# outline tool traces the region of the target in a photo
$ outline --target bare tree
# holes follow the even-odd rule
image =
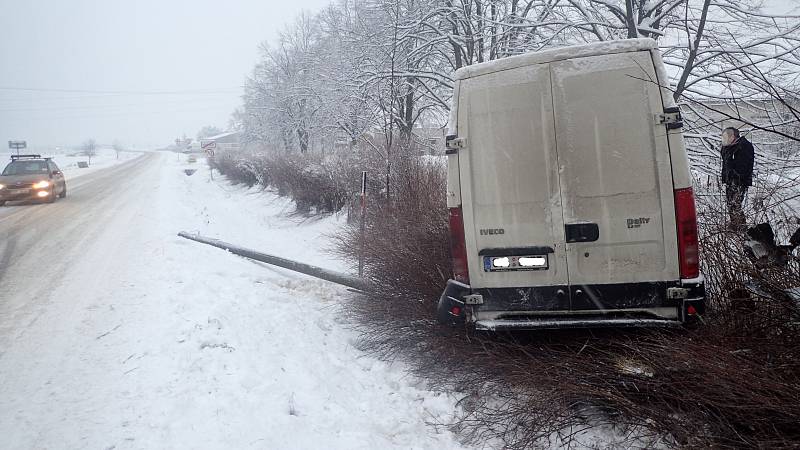
[[[125,147],[120,140],[115,140],[112,145],[113,149],[115,150],[116,158],[118,161],[121,152],[125,150]]]
[[[686,134],[694,167],[713,173],[720,125],[733,119],[755,133],[756,141],[767,153],[783,147],[798,127],[797,100],[800,96],[795,75],[800,71],[800,16],[765,13],[758,0],[340,0],[317,14],[304,13],[281,33],[274,45],[262,44],[262,57],[245,86],[244,105],[236,115],[247,142],[302,152],[325,148],[346,139],[351,150],[358,144],[382,154],[386,160],[385,175],[390,176],[392,161],[410,147],[415,127],[424,124],[444,125],[452,96],[453,71],[465,66],[551,47],[626,38],[652,38],[658,41],[669,72],[663,86],[686,111]],[[767,160],[780,164],[786,161],[768,156]]]
[[[97,145],[95,139],[89,139],[82,144],[82,154],[88,157],[88,163],[91,164],[91,158],[97,155]]]

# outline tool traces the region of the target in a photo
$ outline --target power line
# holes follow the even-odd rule
[[[229,93],[233,91],[239,91],[244,88],[242,86],[221,88],[186,90],[162,91],[116,91],[94,90],[68,89],[44,88],[16,87],[0,86],[0,91],[35,92],[77,93],[90,94],[117,95],[187,95],[210,94],[218,94]]]
[[[132,117],[144,115],[155,116],[166,113],[176,113],[206,111],[225,111],[230,112],[229,108],[223,105],[217,106],[191,107],[173,105],[179,107],[165,108],[161,108],[150,110],[137,110],[115,111],[102,112],[98,111],[94,112],[90,111],[79,111],[78,114],[61,115],[48,115],[31,117],[30,115],[10,115],[3,120],[6,122],[32,121],[30,120],[40,121],[89,119],[122,118]],[[61,111],[52,111],[57,114]]]
[[[230,103],[230,99],[224,98],[184,98],[180,99],[163,99],[141,103],[104,103],[100,104],[84,103],[62,104],[9,105],[0,103],[0,113],[29,113],[55,111],[98,110],[125,108],[133,108],[143,106],[145,107],[152,106],[186,105],[195,103],[206,104]]]

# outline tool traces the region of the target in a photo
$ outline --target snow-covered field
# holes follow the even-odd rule
[[[89,174],[108,167],[119,164],[142,155],[141,152],[131,151],[123,151],[119,153],[119,157],[117,157],[117,152],[109,148],[98,148],[96,155],[91,158],[91,165],[87,168],[78,168],[78,162],[83,161],[89,161],[88,157],[81,155],[77,152],[73,151],[69,152],[60,151],[56,152],[44,152],[39,154],[45,157],[51,157],[63,172],[68,179],[74,178]],[[0,152],[0,171],[9,160],[12,153],[4,152]]]
[[[90,177],[83,180],[85,190],[51,205],[34,205],[26,208],[64,208],[63,222],[83,213],[73,232],[76,244],[55,243],[65,261],[51,274],[43,272],[44,289],[12,284],[15,291],[0,294],[0,448],[216,448],[334,449],[419,448],[444,449],[460,447],[450,432],[430,424],[450,420],[455,409],[455,398],[426,390],[423,383],[407,375],[401,366],[378,361],[352,347],[356,336],[339,310],[347,291],[336,285],[247,260],[176,236],[180,230],[198,233],[340,271],[348,268],[321,250],[342,218],[305,219],[285,216],[291,209],[288,202],[270,194],[232,186],[218,177],[212,181],[203,160],[190,165],[183,154],[159,153],[143,156],[144,170],[119,167],[131,179],[107,197],[97,197],[84,204]],[[19,207],[0,221],[0,227],[41,211]],[[44,258],[51,246],[25,254]],[[192,177],[182,173],[189,166],[199,169]],[[70,178],[69,165],[57,159]],[[12,266],[5,278],[15,276]]]

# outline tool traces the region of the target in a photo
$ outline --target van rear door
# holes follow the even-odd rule
[[[557,153],[570,291],[573,310],[647,307],[660,306],[666,291],[666,282],[679,280],[671,167],[665,126],[657,124],[656,114],[664,112],[653,61],[650,53],[645,51],[578,58],[550,63],[557,143]]]
[[[463,213],[467,248],[471,249],[468,258],[470,283],[473,288],[488,288],[486,296],[497,295],[497,299],[487,299],[495,308],[525,310],[569,310],[568,279],[560,199],[550,72],[547,63],[500,71],[462,80],[459,87],[458,136],[465,139],[465,148],[459,151]],[[547,265],[522,268],[520,264],[520,256],[544,257]],[[506,258],[510,267],[492,267],[493,257]],[[514,292],[513,296],[500,295],[504,290]]]

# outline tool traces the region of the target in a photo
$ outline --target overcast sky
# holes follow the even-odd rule
[[[303,9],[318,11],[330,0],[216,0],[0,0],[0,151],[6,151],[6,140],[27,140],[33,148],[55,145],[76,145],[91,137],[108,144],[116,139],[139,148],[166,145],[183,133],[193,137],[203,125],[226,126],[231,113],[240,103],[241,85],[257,60],[257,45],[263,40],[274,40],[279,30]],[[768,0],[783,10],[797,7],[800,0]]]
[[[226,126],[231,113],[240,102],[241,86],[257,60],[257,46],[262,41],[275,39],[279,30],[303,9],[315,11],[322,9],[331,0],[67,0],[0,0],[0,148],[5,149],[7,140],[24,139],[34,146],[78,144],[91,137],[108,144],[115,139],[138,147],[166,145],[182,132],[193,137],[202,125]]]

